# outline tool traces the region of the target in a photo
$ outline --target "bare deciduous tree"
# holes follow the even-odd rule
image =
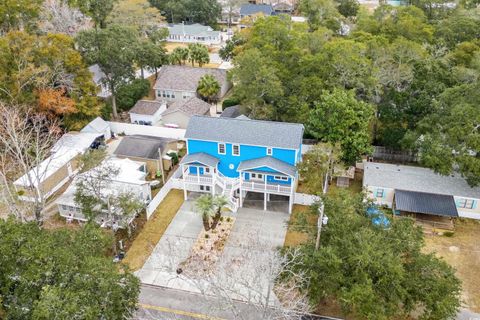
[[[194,270],[180,270],[184,265],[178,261],[184,254],[181,246],[187,245],[188,240],[174,237],[167,238],[162,244],[162,250],[157,257],[154,253],[147,263],[147,268],[153,268],[169,273],[173,276],[162,285],[175,287],[179,283],[184,288],[191,288],[193,292],[203,296],[206,309],[211,310],[210,314],[228,311],[232,319],[253,319],[251,318],[278,320],[283,319],[300,319],[302,315],[309,312],[310,307],[306,293],[302,289],[308,284],[308,277],[303,273],[298,273],[296,266],[301,263],[301,252],[296,248],[283,253],[278,250],[263,244],[260,235],[253,233],[244,238],[249,240],[238,246],[228,245],[212,271],[210,266],[196,266]]]
[[[70,7],[66,1],[62,0],[46,0],[43,4],[40,16],[39,29],[46,33],[59,33],[66,34],[70,36],[73,36],[80,31],[85,30],[92,27],[91,19],[82,14],[78,9]]]
[[[7,105],[0,102],[0,143],[0,182],[2,186],[2,193],[0,194],[12,213],[19,219],[24,220],[28,218],[25,205],[19,203],[19,191],[13,186],[12,181],[22,175],[26,189],[21,192],[29,192],[29,198],[33,205],[33,209],[35,221],[42,223],[42,212],[46,203],[46,191],[41,183],[50,167],[50,162],[55,159],[51,155],[51,147],[59,138],[61,131],[56,121],[49,119],[45,116],[33,113],[26,108],[16,105]]]

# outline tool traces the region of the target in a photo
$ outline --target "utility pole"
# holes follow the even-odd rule
[[[326,225],[328,221],[328,217],[326,216],[324,216],[324,207],[323,202],[318,209],[319,213],[319,217],[317,223],[317,234],[315,248],[316,252],[319,249],[321,232],[322,231],[322,227],[324,224]]]

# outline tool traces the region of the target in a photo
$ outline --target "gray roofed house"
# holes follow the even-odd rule
[[[168,26],[169,34],[168,41],[173,42],[193,43],[214,44],[219,44],[221,41],[221,35],[219,31],[215,31],[209,26],[205,26],[197,23],[195,24],[172,24]]]
[[[196,97],[192,97],[185,100],[179,100],[171,102],[169,108],[163,112],[162,117],[162,121],[164,125],[170,126],[174,126],[182,129],[186,128],[189,122],[191,117],[195,115],[209,115],[210,111],[211,105],[204,101]]]
[[[432,203],[429,210],[435,211],[430,214],[440,215],[434,204],[435,201],[446,203],[448,202],[445,197],[436,197],[441,196],[453,197],[459,216],[480,219],[480,186],[474,187],[469,186],[465,179],[457,174],[446,176],[441,175],[428,168],[372,162],[364,162],[364,168],[363,187],[366,189],[368,197],[372,199],[378,204],[385,205],[391,208],[396,206],[396,202],[400,200],[402,204],[406,209],[408,205],[414,207],[413,202],[418,201],[422,199],[426,202]],[[452,210],[445,209],[444,216],[453,216]],[[417,205],[417,210],[420,210],[420,205]]]
[[[274,12],[274,10],[272,6],[268,4],[243,4],[240,9],[240,17],[242,18],[247,16],[251,16],[257,14],[262,14],[266,16],[271,16]]]
[[[197,96],[197,89],[199,81],[202,77],[208,74],[213,75],[218,82],[221,88],[217,98],[222,98],[227,92],[230,89],[231,85],[227,78],[227,71],[223,69],[209,68],[203,68],[187,66],[169,65],[161,67],[161,68],[158,74],[157,80],[153,88],[156,92],[156,100],[178,100],[187,99],[191,97]]]
[[[190,120],[185,136],[186,139],[190,139],[210,141],[234,143],[252,145],[292,149],[297,149],[301,147],[304,128],[303,124],[254,120],[247,120],[218,117],[193,116]]]
[[[162,114],[167,108],[167,102],[158,100],[139,100],[129,112],[131,123],[137,124],[148,125],[154,125],[158,123],[162,118]]]
[[[119,144],[114,152],[114,154],[118,156],[138,158],[145,159],[159,159],[159,148],[164,155],[168,150],[168,145],[177,140],[154,137],[152,136],[134,135],[131,136],[125,136]]]
[[[129,113],[141,114],[146,115],[153,115],[158,112],[160,108],[166,104],[165,102],[156,100],[155,101],[149,100],[140,100],[130,109]]]
[[[364,186],[381,186],[394,189],[434,193],[470,197],[480,197],[480,187],[470,187],[467,183],[465,179],[458,175],[444,176],[436,173],[432,170],[428,168],[382,163],[366,162],[363,183]]]
[[[196,97],[192,97],[187,100],[176,101],[172,102],[167,110],[162,114],[165,115],[179,111],[191,116],[196,115],[204,115],[208,113],[211,107],[211,105],[204,101]]]
[[[297,171],[295,166],[290,165],[280,160],[274,158],[270,156],[244,161],[243,160],[240,164],[238,168],[239,171],[248,170],[253,170],[257,168],[267,167],[284,174],[289,176],[294,177]]]

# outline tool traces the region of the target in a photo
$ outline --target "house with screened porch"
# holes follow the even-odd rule
[[[190,191],[224,195],[228,201],[228,207],[235,212],[242,206],[248,192],[263,194],[264,211],[271,195],[278,195],[288,197],[289,207],[289,213],[292,209],[298,178],[298,171],[296,166],[301,160],[301,150],[304,127],[300,124],[233,118],[197,116],[193,116],[188,125],[185,136],[187,149],[187,153],[180,163],[184,195],[186,200]]]

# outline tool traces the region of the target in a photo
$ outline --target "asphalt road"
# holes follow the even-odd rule
[[[134,319],[141,320],[193,320],[197,319],[218,320],[237,319],[232,311],[222,306],[224,304],[215,297],[209,297],[184,291],[160,287],[142,285],[142,288],[139,301],[139,309]],[[262,319],[258,309],[241,302],[231,302],[235,304],[235,308],[241,315],[241,319]],[[305,315],[300,318],[303,320],[331,320],[332,318],[309,315]]]

